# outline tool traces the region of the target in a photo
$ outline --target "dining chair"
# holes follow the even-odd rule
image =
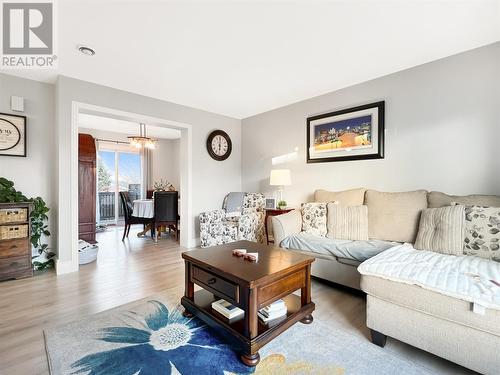
[[[136,217],[132,215],[133,211],[133,203],[130,198],[129,193],[130,192],[125,191],[119,192],[120,196],[121,203],[123,208],[125,223],[124,234],[123,232],[122,242],[129,234],[131,225],[136,224],[151,225],[151,237],[154,238],[154,218],[150,218]]]
[[[156,240],[159,236],[161,227],[164,226],[168,228],[169,232],[172,228],[175,232],[177,242],[179,239],[179,227],[178,223],[180,218],[178,214],[178,191],[156,191],[154,194],[154,225],[156,232]]]

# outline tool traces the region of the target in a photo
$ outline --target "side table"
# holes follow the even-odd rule
[[[276,216],[287,213],[293,210],[293,208],[289,209],[265,209],[265,221],[264,219],[265,226],[266,238],[267,244],[272,243],[274,243],[274,238],[273,240],[269,240],[268,226],[268,217],[275,216]]]

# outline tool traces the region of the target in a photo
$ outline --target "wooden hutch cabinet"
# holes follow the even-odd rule
[[[93,244],[96,243],[95,237],[96,235],[96,150],[94,138],[88,134],[79,134],[78,172],[79,184],[78,194],[79,198],[78,212],[79,232],[79,238]]]

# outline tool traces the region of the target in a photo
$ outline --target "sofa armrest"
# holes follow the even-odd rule
[[[243,215],[241,217],[238,224],[239,233],[238,238],[240,240],[247,240],[257,242],[264,243],[265,238],[264,225],[264,218],[265,214],[263,212],[256,211],[250,212]]]
[[[276,216],[271,217],[272,221],[274,238],[274,243],[279,246],[283,240],[290,235],[300,233],[302,229],[302,221],[301,210],[293,210],[288,213]]]
[[[222,221],[225,217],[225,211],[220,209],[216,209],[218,210],[207,211],[207,212],[200,213],[199,218],[200,224],[202,224],[213,223]]]

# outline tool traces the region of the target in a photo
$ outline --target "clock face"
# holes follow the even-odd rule
[[[224,131],[220,130],[216,130],[210,134],[207,140],[207,150],[212,158],[219,161],[227,159],[231,153],[232,149],[232,145],[230,137]]]
[[[212,150],[216,155],[221,156],[228,152],[228,143],[226,139],[221,135],[216,135],[212,140],[211,144]]]

